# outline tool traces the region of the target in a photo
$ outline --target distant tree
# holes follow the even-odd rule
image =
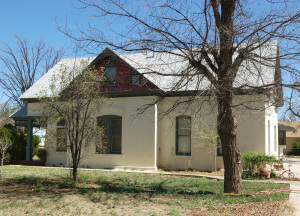
[[[78,179],[78,166],[82,158],[88,154],[89,147],[91,144],[91,138],[97,133],[98,129],[93,115],[96,110],[99,111],[101,107],[105,102],[105,98],[101,94],[99,86],[101,86],[102,79],[101,75],[92,68],[89,68],[87,62],[80,62],[80,64],[62,65],[60,72],[57,76],[52,77],[51,86],[51,94],[43,96],[40,98],[43,115],[47,125],[55,125],[55,129],[47,128],[48,137],[50,137],[46,145],[56,151],[66,151],[69,159],[71,159],[72,173],[74,184],[76,184]],[[63,130],[57,130],[56,127],[58,121]]]
[[[8,101],[4,101],[6,102],[0,102],[0,127],[4,126],[5,124],[12,123],[13,120],[10,118],[8,117],[16,111],[18,107],[14,104]]]
[[[15,35],[16,44],[16,48],[13,46],[6,43],[2,41],[0,48],[0,60],[4,67],[0,69],[0,85],[4,90],[4,94],[8,97],[10,101],[17,103],[20,106],[24,106],[23,101],[19,100],[19,96],[32,86],[36,79],[37,78],[48,71],[51,68],[60,60],[63,55],[63,49],[56,50],[55,48],[47,45],[42,39],[34,43],[32,43],[28,40]]]
[[[177,91],[186,86],[191,82],[196,83],[194,94],[185,100],[178,100],[171,109],[183,103],[190,104],[201,96],[214,96],[218,109],[218,121],[219,127],[218,132],[222,146],[223,160],[225,169],[224,182],[224,193],[242,193],[241,165],[241,155],[237,143],[237,123],[233,109],[235,107],[247,107],[247,103],[234,104],[233,95],[246,89],[253,93],[263,91],[267,94],[273,92],[280,98],[281,92],[280,79],[280,68],[293,73],[299,77],[299,71],[295,65],[289,64],[291,59],[299,62],[299,29],[300,13],[298,0],[286,0],[278,1],[272,0],[258,1],[220,0],[174,0],[158,1],[152,0],[140,1],[137,5],[136,1],[108,0],[99,1],[91,0],[78,0],[82,9],[90,9],[94,19],[86,28],[79,28],[78,35],[66,27],[59,29],[79,46],[88,52],[107,46],[126,52],[135,52],[143,50],[152,51],[156,53],[168,53],[172,58],[179,57],[183,60],[189,62],[188,66],[184,69],[163,75],[179,77],[170,91]],[[258,82],[263,79],[260,67],[256,67],[256,63],[267,66],[277,67],[275,83]],[[254,86],[248,83],[236,83],[240,66],[249,73],[248,80],[254,73],[248,68],[254,68],[257,82]],[[266,45],[272,40],[280,40],[280,56],[264,56],[261,51],[266,50]],[[205,91],[201,91],[203,82],[207,83],[208,87]],[[149,72],[161,75],[161,71],[150,71],[152,68],[147,68]],[[103,25],[94,21],[100,18]]]

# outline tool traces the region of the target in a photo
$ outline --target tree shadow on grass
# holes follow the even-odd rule
[[[172,186],[168,184],[170,180],[162,180],[158,182],[144,185],[145,184],[140,184],[135,181],[123,183],[120,181],[98,180],[91,182],[86,181],[83,183],[79,182],[77,186],[74,185],[71,179],[65,178],[55,179],[31,177],[25,177],[23,178],[18,178],[2,179],[0,182],[1,194],[7,197],[30,196],[41,197],[45,196],[48,198],[61,198],[66,195],[74,195],[78,194],[83,195],[87,195],[92,202],[97,202],[100,200],[93,194],[97,194],[105,193],[103,194],[125,195],[134,198],[142,198],[148,200],[156,196],[174,196],[179,195],[190,196],[197,195],[212,194],[212,192],[202,191],[203,190],[191,191],[184,190],[180,187]]]
[[[176,198],[195,199],[202,199],[214,201],[216,200],[228,202],[243,202],[268,200],[268,196],[262,197],[244,197],[240,198],[236,197],[224,197],[216,186],[211,186],[213,191],[206,191],[207,185],[188,185],[172,183],[172,179],[163,179],[154,181],[150,183],[145,182],[134,179],[100,179],[83,179],[75,186],[70,178],[57,178],[53,179],[34,177],[25,177],[21,178],[10,178],[0,180],[0,197],[3,196],[10,199],[17,199],[24,196],[30,197],[51,198],[55,200],[58,200],[68,195],[81,195],[87,197],[92,202],[97,203],[104,200],[107,201],[110,199],[128,199],[132,198],[138,200],[150,201],[159,197],[170,199]]]

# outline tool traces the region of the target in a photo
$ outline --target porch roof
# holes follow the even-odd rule
[[[29,115],[28,112],[28,107],[26,106],[22,107],[21,108],[11,115],[8,117],[15,119],[21,119],[36,118],[42,116],[40,115]]]
[[[278,130],[285,131],[291,131],[295,132],[297,130],[293,127],[281,124],[278,124]]]

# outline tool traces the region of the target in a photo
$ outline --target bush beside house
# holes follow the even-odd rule
[[[243,168],[243,173],[242,177],[245,178],[252,178],[263,177],[267,178],[269,175],[274,177],[274,175],[272,171],[274,165],[276,164],[280,164],[282,162],[278,160],[274,156],[265,154],[266,153],[258,153],[254,151],[248,151],[243,154],[242,164]]]
[[[19,129],[10,124],[7,124],[1,127],[0,128],[0,136],[4,136],[4,133],[12,142],[12,144],[8,149],[6,153],[6,157],[5,164],[10,163],[14,161],[20,161],[25,160],[26,156],[27,135],[24,133]],[[33,153],[36,155],[39,147],[39,137],[35,135],[33,135]]]

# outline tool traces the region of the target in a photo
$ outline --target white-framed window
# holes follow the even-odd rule
[[[105,65],[104,66],[104,86],[117,86],[117,78],[118,70],[118,66],[117,64],[113,62],[110,62]]]
[[[99,138],[97,139],[96,148],[96,153],[101,154],[121,154],[122,146],[122,118],[121,116],[111,115],[107,115],[105,116],[101,116],[97,118],[97,124],[99,128]]]
[[[63,118],[62,120],[58,121],[56,126],[58,127],[56,129],[57,133],[57,137],[56,135],[57,140],[57,144],[56,149],[57,152],[66,152],[67,150],[67,139],[66,126],[66,122]]]
[[[191,154],[191,118],[192,117],[183,115],[181,116],[177,116],[176,119],[176,155],[181,155],[190,156]]]

